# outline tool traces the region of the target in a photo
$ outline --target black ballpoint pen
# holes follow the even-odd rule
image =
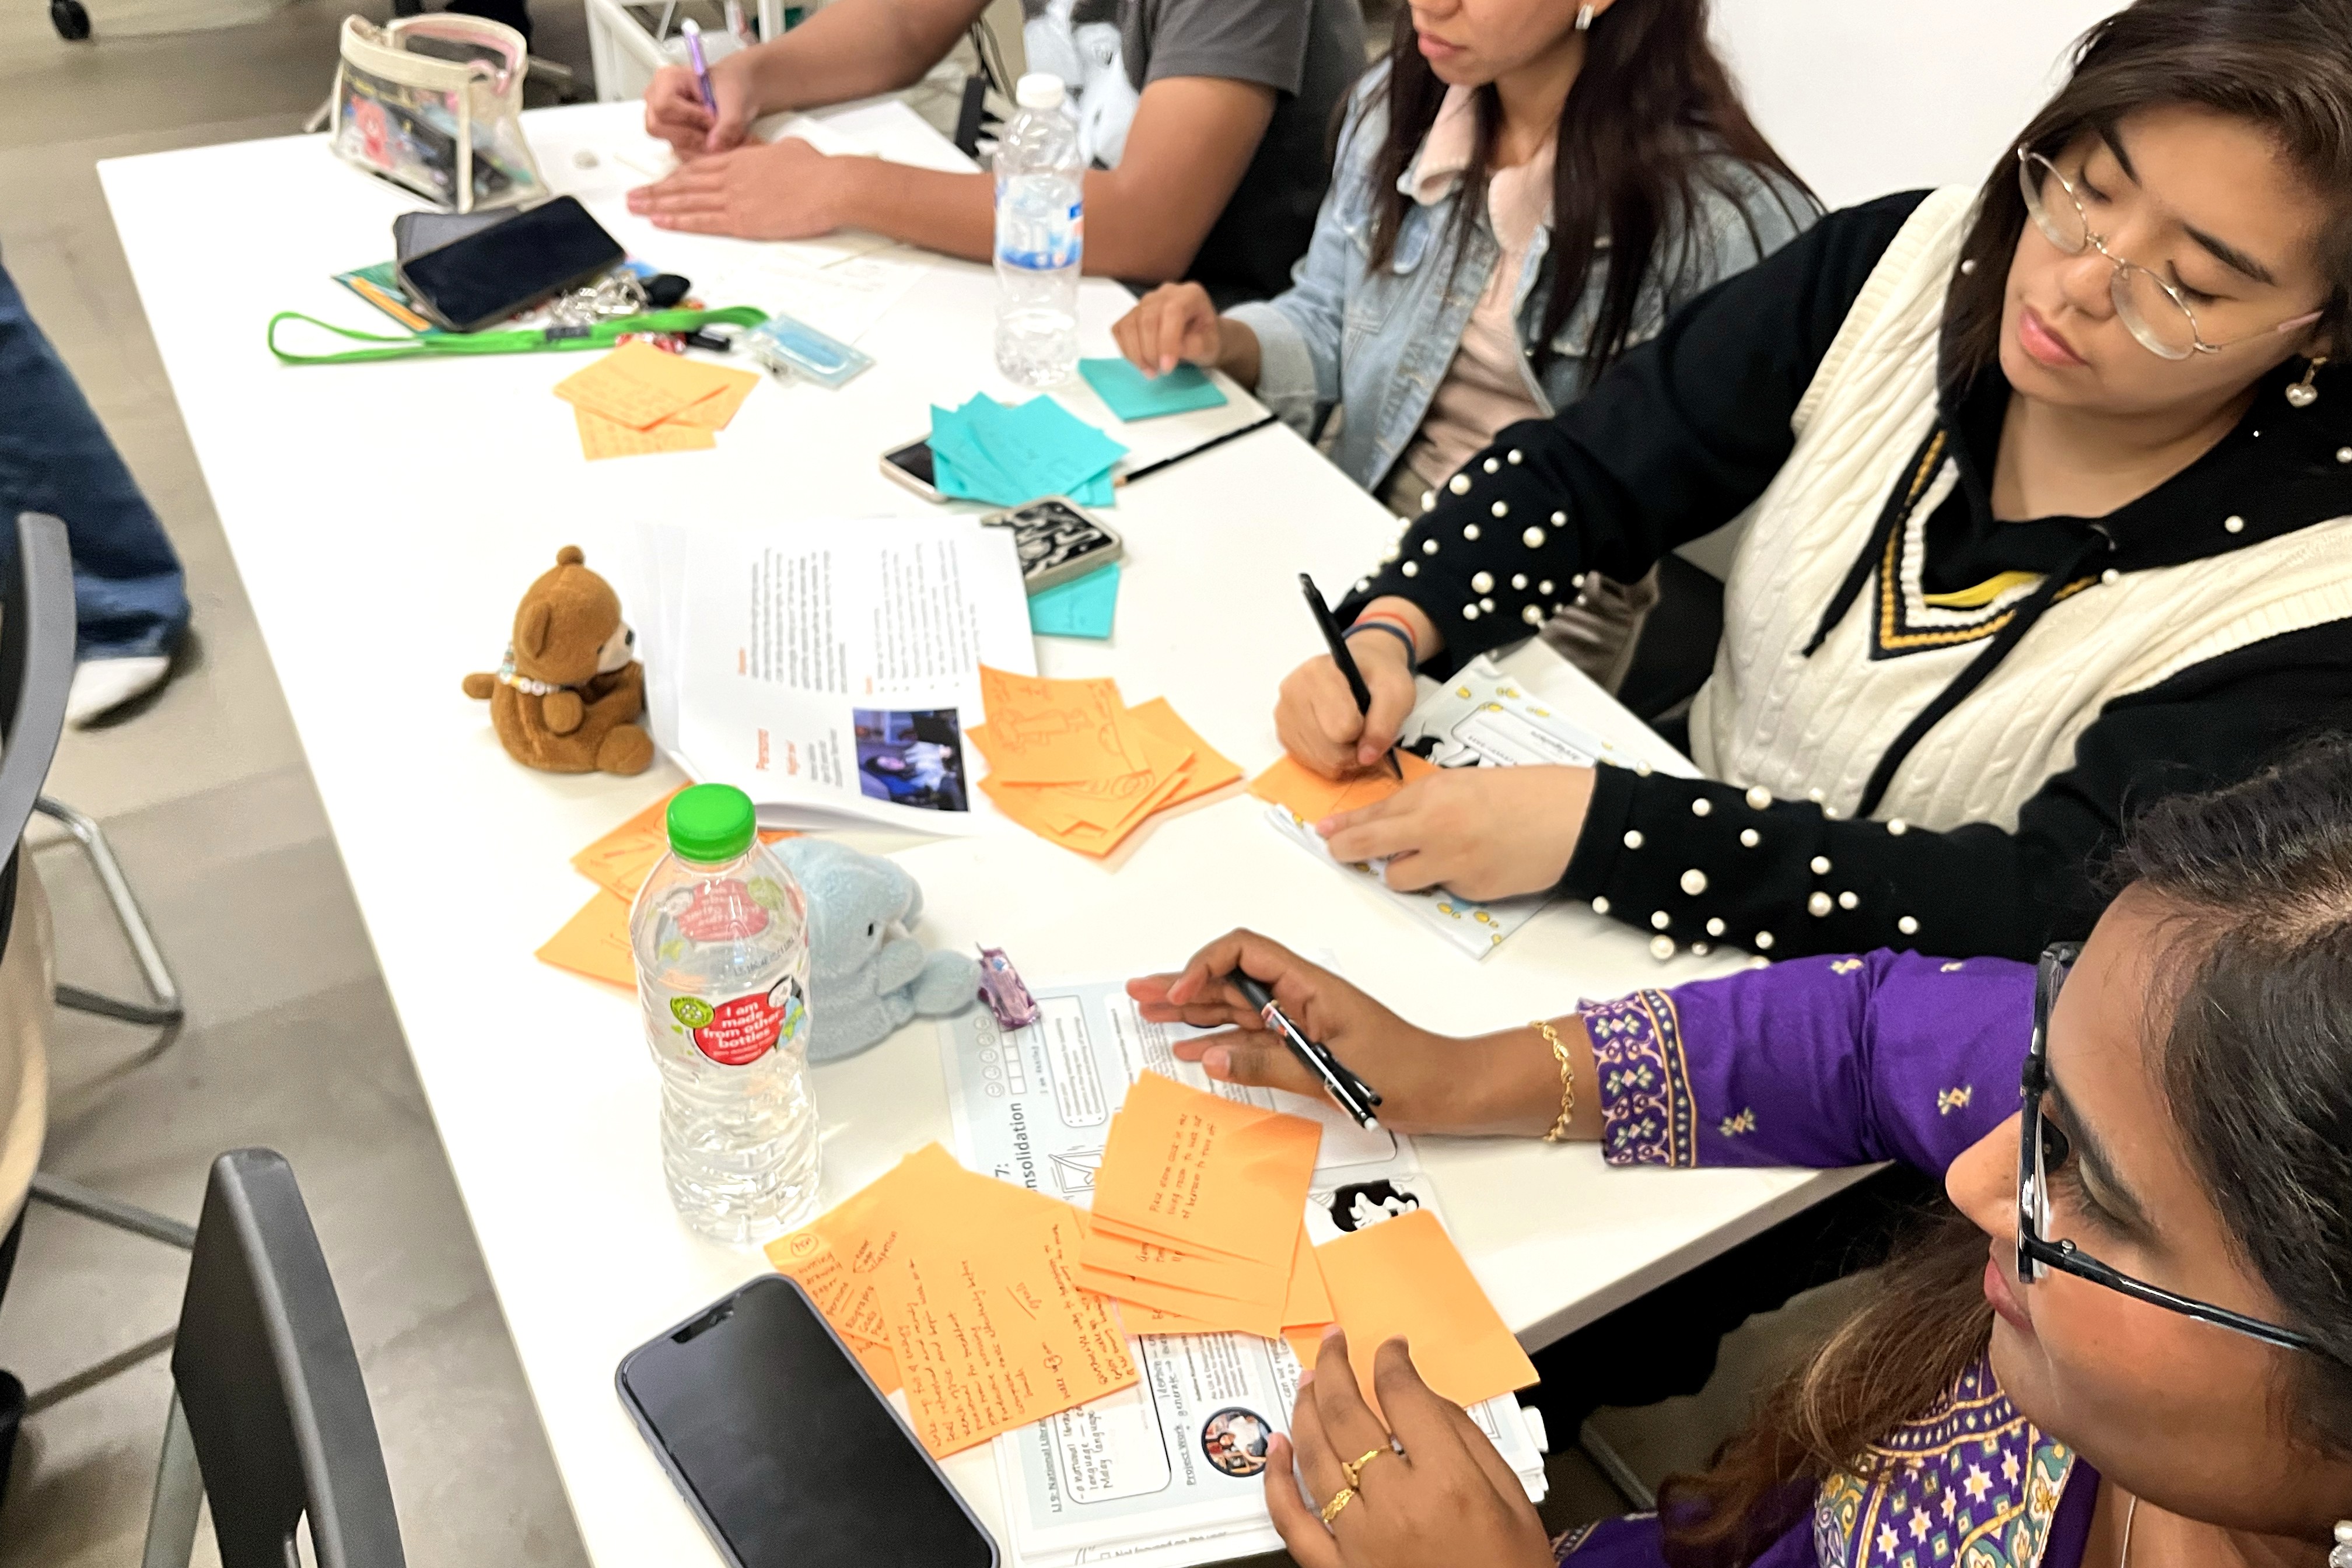
[[[1324,1046],[1308,1038],[1276,1004],[1269,987],[1237,968],[1231,978],[1259,1013],[1269,1029],[1281,1037],[1292,1053],[1320,1079],[1334,1101],[1363,1128],[1375,1129],[1379,1124],[1372,1109],[1381,1103],[1381,1097],[1342,1064]]]
[[[1300,573],[1299,581],[1305,597],[1328,644],[1330,654],[1346,680],[1360,713],[1369,714],[1371,700],[1369,688],[1348,646],[1346,637],[1309,574]],[[1391,748],[1385,759],[1391,773],[1402,782],[1402,768]]]

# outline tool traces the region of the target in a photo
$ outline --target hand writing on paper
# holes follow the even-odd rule
[[[1268,985],[1286,1016],[1381,1093],[1381,1121],[1399,1131],[1539,1136],[1553,1124],[1561,1100],[1557,1062],[1535,1030],[1525,1028],[1472,1039],[1449,1038],[1414,1026],[1352,985],[1256,933],[1237,930],[1201,949],[1181,972],[1132,979],[1126,987],[1146,1019],[1232,1031],[1174,1045],[1179,1058],[1200,1062],[1212,1079],[1324,1098],[1319,1080],[1284,1047],[1228,976],[1238,967]],[[1584,1101],[1595,1100],[1589,1054],[1578,1068]],[[1561,1032],[1581,1048],[1580,1028]]]
[[[1368,631],[1348,638],[1348,645],[1373,700],[1369,713],[1359,710],[1346,679],[1328,653],[1297,667],[1282,682],[1276,712],[1276,731],[1286,752],[1326,777],[1339,778],[1360,772],[1385,769],[1384,762],[1416,700],[1413,675],[1402,640],[1386,633]],[[1433,637],[1420,641],[1423,658],[1433,651]]]
[[[711,65],[709,76],[719,111],[715,118],[703,104],[694,73],[685,66],[670,65],[657,70],[646,93],[646,132],[668,142],[681,162],[740,145],[757,112],[750,61],[731,57]]]
[[[1398,891],[1413,891],[1442,886],[1465,898],[1484,900],[1548,890],[1564,875],[1582,831],[1595,777],[1590,767],[1527,765],[1445,769],[1412,783],[1381,801],[1328,818],[1316,825],[1333,857],[1348,863],[1386,858],[1385,881]]]
[[[821,236],[839,227],[840,163],[795,137],[771,143],[752,143],[697,158],[657,183],[628,192],[629,209],[661,228],[775,241]]]
[[[1273,1521],[1299,1568],[1434,1568],[1444,1563],[1475,1563],[1496,1568],[1548,1568],[1553,1560],[1543,1525],[1514,1473],[1464,1410],[1431,1391],[1415,1370],[1405,1341],[1391,1338],[1376,1351],[1374,1381],[1387,1425],[1362,1398],[1344,1334],[1336,1329],[1324,1338],[1316,1368],[1302,1378],[1289,1439],[1275,1436],[1267,1453],[1266,1495]],[[1356,1492],[1327,1525],[1300,1496],[1300,1486],[1320,1509],[1349,1485],[1341,1465],[1357,1466]]]

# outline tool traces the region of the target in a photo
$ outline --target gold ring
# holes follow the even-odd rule
[[[1340,1468],[1349,1489],[1360,1487],[1361,1471],[1375,1458],[1391,1454],[1392,1450],[1386,1445],[1367,1451],[1351,1462],[1342,1463]]]
[[[1345,1487],[1319,1510],[1320,1519],[1328,1527],[1356,1496],[1356,1489],[1351,1485]]]

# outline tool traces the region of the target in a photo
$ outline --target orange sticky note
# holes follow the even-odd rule
[[[668,416],[663,423],[714,430],[725,429],[760,380],[756,373],[708,366],[713,375],[723,378],[718,389]]]
[[[1224,1325],[1190,1317],[1182,1313],[1132,1300],[1114,1300],[1113,1305],[1126,1332],[1131,1336],[1192,1334],[1201,1334],[1228,1331]]]
[[[699,363],[645,343],[626,343],[556,384],[552,391],[580,410],[628,428],[646,430],[732,383],[728,377],[745,374]]]
[[[1431,1388],[1465,1407],[1537,1383],[1537,1373],[1433,1213],[1419,1209],[1339,1237],[1315,1249],[1338,1321],[1348,1332],[1350,1354],[1366,1398],[1378,1410],[1372,1382],[1374,1355],[1381,1343],[1401,1334],[1408,1339],[1415,1367]]]
[[[583,407],[575,407],[575,419],[584,458],[591,461],[618,457],[713,448],[717,443],[713,431],[665,422],[640,430],[604,417]]]
[[[1286,754],[1252,781],[1248,791],[1258,797],[1286,806],[1309,825],[1339,813],[1356,809],[1384,800],[1408,784],[1436,771],[1432,763],[1409,752],[1394,752],[1403,773],[1402,782],[1382,770],[1337,781],[1324,778]]]
[[[1102,1213],[1092,1215],[1081,1256],[1087,1268],[1152,1280],[1192,1292],[1257,1304],[1280,1313],[1285,1305],[1292,1269],[1287,1264],[1277,1267],[1205,1251],[1188,1250],[1169,1246],[1156,1237],[1127,1227]]]
[[[1334,1321],[1333,1308],[1314,1248],[1302,1224],[1295,1248],[1291,1273],[1284,1306],[1283,1323],[1286,1331],[1296,1328],[1318,1329]]]
[[[1281,1332],[1279,1304],[1244,1301],[1182,1289],[1147,1279],[1082,1267],[1076,1276],[1081,1286],[1117,1303],[1150,1309],[1191,1326],[1158,1331],[1220,1332],[1235,1331],[1270,1339]]]
[[[636,982],[634,955],[629,940],[630,901],[602,889],[535,953],[542,962],[634,991]]]
[[[1321,1131],[1318,1122],[1219,1098],[1150,1071],[1139,1075],[1108,1129],[1093,1198],[1093,1214],[1191,1252],[1221,1253],[1276,1270],[1286,1281]]]
[[[991,775],[1002,783],[1056,784],[1129,774],[1145,770],[1147,761],[1113,680],[1058,680],[1015,675],[982,665],[979,671],[986,722],[965,732],[990,763]]]
[[[1167,804],[1179,804],[1222,788],[1242,777],[1242,768],[1207,744],[1174,710],[1164,698],[1155,698],[1128,710],[1129,720],[1192,757],[1191,775],[1184,788]]]

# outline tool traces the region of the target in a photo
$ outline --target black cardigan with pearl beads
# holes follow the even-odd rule
[[[1775,801],[1762,791],[1603,766],[1560,891],[1646,930],[1661,913],[1682,941],[1740,944],[1776,957],[1913,945],[1923,926],[1938,953],[2032,958],[2048,941],[2084,935],[2102,904],[2097,868],[2132,812],[2153,797],[2242,779],[2303,735],[2352,727],[2352,622],[2331,621],[2243,646],[2107,704],[2077,741],[2073,763],[2023,803],[2013,832],[1985,822],[1934,833],[1891,820],[1837,819],[1811,801]],[[1690,302],[1656,339],[1629,353],[1587,397],[1549,420],[1514,424],[1443,488],[1390,558],[1339,609],[1343,620],[1380,595],[1411,599],[1445,632],[1433,675],[1517,640],[1570,598],[1588,569],[1632,582],[1670,550],[1723,526],[1764,491],[1795,446],[1790,417],[1872,271],[1926,194],[1915,192],[1835,214],[1754,268]],[[2104,518],[1997,521],[1988,485],[2010,389],[1994,368],[1941,410],[1961,479],[1926,521],[1925,586],[1940,595],[2006,573],[2128,572],[2209,559],[2352,511],[2352,388],[2320,380],[2321,402],[2284,417],[2299,362],[2263,383],[2239,426],[2180,474]]]

